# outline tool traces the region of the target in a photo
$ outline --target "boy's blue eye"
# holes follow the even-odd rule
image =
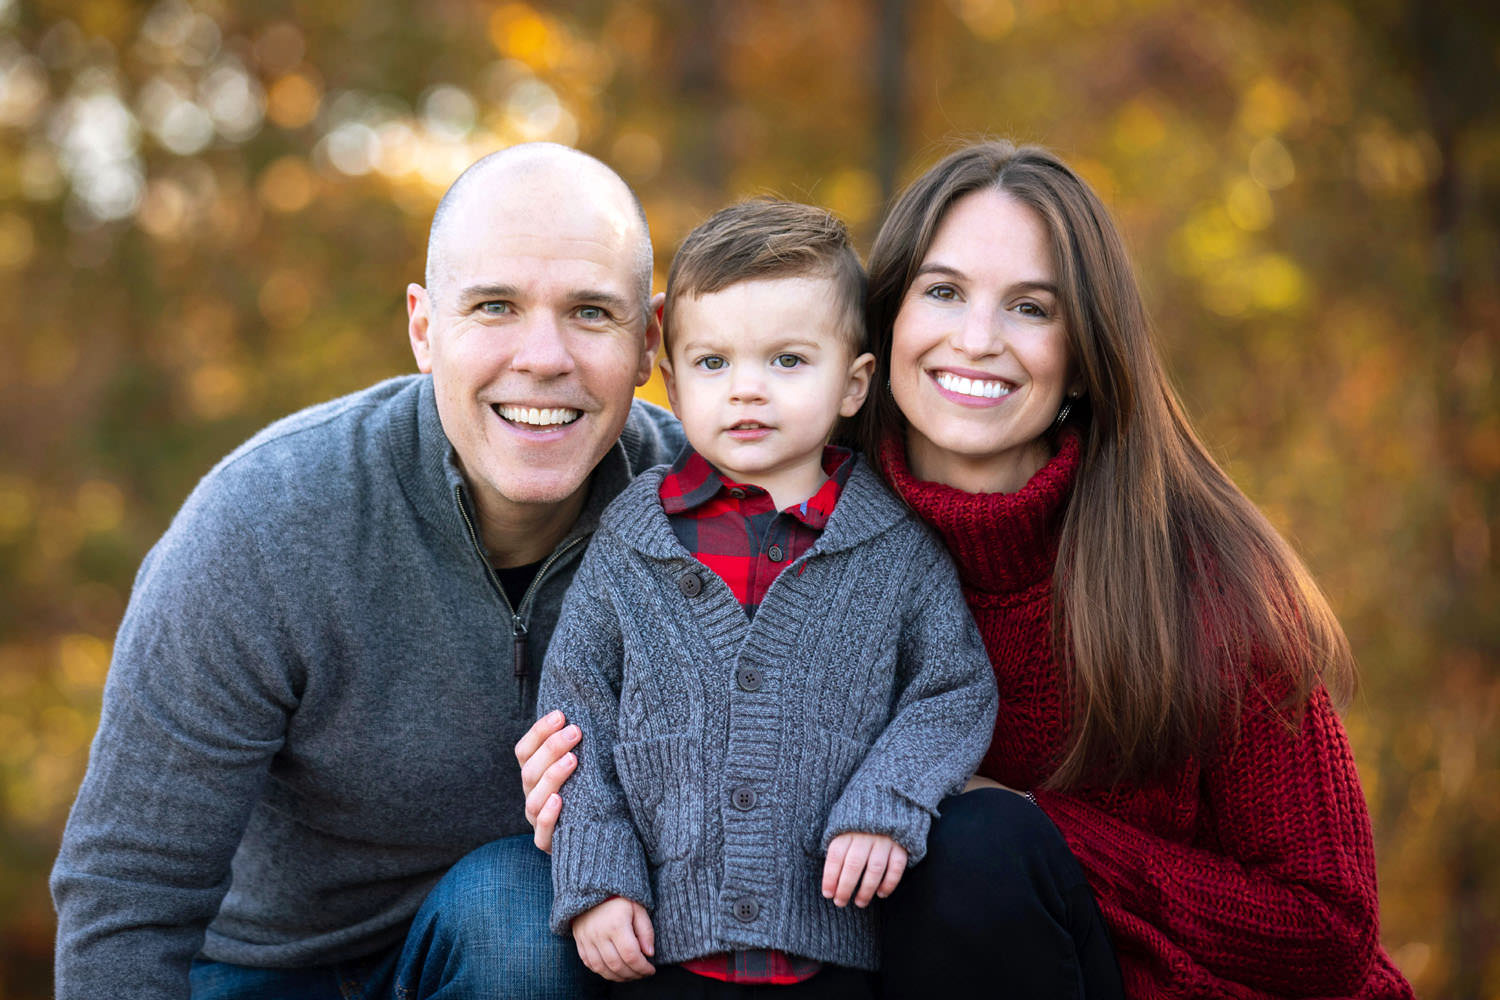
[[[788,369],[794,368],[801,364],[803,359],[797,355],[789,353],[784,353],[776,356],[773,360],[773,366]]]

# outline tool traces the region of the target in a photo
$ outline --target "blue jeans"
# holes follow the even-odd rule
[[[549,857],[535,848],[528,834],[494,841],[461,859],[430,892],[415,918],[403,944],[358,961],[305,969],[267,970],[196,960],[192,970],[192,1000],[518,1000],[552,1000],[599,995],[604,981],[584,970],[571,940],[552,934],[548,925],[552,895]]]

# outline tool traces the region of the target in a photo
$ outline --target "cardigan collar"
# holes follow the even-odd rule
[[[909,515],[866,461],[856,455],[847,480],[839,493],[837,503],[812,551],[822,553],[836,552],[859,544],[877,536]],[[659,486],[669,467],[664,465],[646,471],[626,488],[632,499],[610,507],[603,518],[602,526],[616,533],[627,545],[648,556],[665,559],[681,557],[685,551],[673,532],[658,495]]]
[[[879,452],[881,467],[893,488],[921,518],[937,530],[954,559],[965,589],[998,595],[1014,593],[1051,581],[1064,511],[1073,486],[1080,455],[1080,443],[1076,433],[1063,434],[1057,454],[1015,493],[970,493],[945,484],[918,479],[910,470],[903,440],[896,437],[886,439]]]

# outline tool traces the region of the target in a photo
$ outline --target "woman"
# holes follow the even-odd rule
[[[1334,702],[1352,688],[1353,661],[1342,630],[1297,557],[1201,447],[1166,381],[1121,240],[1096,194],[1051,153],[988,142],[949,155],[901,194],[870,255],[870,327],[879,393],[862,413],[861,442],[896,491],[942,535],[954,557],[996,673],[1002,700],[993,742],[971,791],[944,801],[923,860],[886,903],[884,987],[887,996],[1119,996],[1142,997],[1410,997],[1413,993],[1381,949],[1369,818]],[[538,725],[517,748],[539,845],[549,842],[574,739],[556,722]]]
[[[1369,819],[1334,700],[1352,687],[1353,660],[1339,624],[1296,556],[1198,443],[1163,373],[1121,239],[1096,194],[1052,153],[988,142],[951,154],[905,190],[881,229],[870,257],[870,327],[879,383],[890,389],[864,411],[861,440],[895,489],[949,544],[996,672],[1002,707],[980,776],[1033,800],[991,788],[946,801],[925,861],[890,900],[886,947],[887,994],[1008,987],[1018,995],[1109,995],[1119,990],[1111,949],[1127,996],[1411,996],[1409,988],[1381,950]],[[1089,889],[1109,931],[1100,934]]]

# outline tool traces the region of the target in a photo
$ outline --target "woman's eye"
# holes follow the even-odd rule
[[[705,356],[696,362],[698,366],[706,370],[713,371],[719,370],[727,366],[727,360],[719,356]]]
[[[1024,315],[1040,319],[1044,319],[1048,317],[1049,313],[1041,306],[1034,302],[1027,301],[1018,304],[1015,308],[1019,312]]]
[[[956,288],[950,284],[945,283],[941,283],[932,286],[927,290],[926,294],[931,297],[944,301],[952,301],[958,297],[958,292]]]
[[[784,353],[776,356],[773,360],[773,366],[786,369],[794,368],[803,363],[803,359],[797,355],[789,353]]]

